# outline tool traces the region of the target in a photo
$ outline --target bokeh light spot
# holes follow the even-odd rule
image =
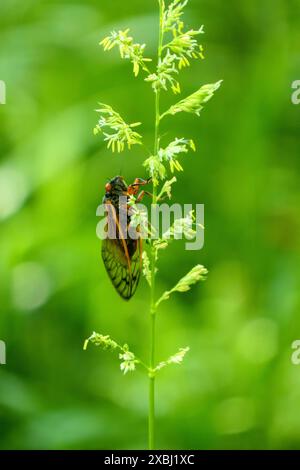
[[[278,326],[273,320],[262,317],[249,322],[243,327],[239,333],[237,341],[237,347],[241,356],[248,361],[254,363],[261,364],[269,362],[276,354],[278,350]]]
[[[252,400],[242,397],[235,397],[223,401],[216,407],[214,415],[215,427],[220,434],[235,434],[245,432],[252,428],[255,423],[255,408]]]
[[[26,197],[28,192],[27,187],[27,183],[23,174],[18,170],[12,166],[2,166],[0,169],[0,220],[3,220],[9,217],[18,211],[22,206]]]
[[[34,262],[28,262],[16,266],[12,275],[12,299],[15,306],[18,309],[27,311],[34,310],[46,303],[51,293],[51,281],[48,273],[42,265]]]

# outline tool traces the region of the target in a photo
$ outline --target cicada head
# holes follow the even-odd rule
[[[117,176],[107,182],[105,186],[105,195],[103,199],[103,203],[107,202],[108,201],[112,202],[115,206],[115,208],[117,204],[120,196],[124,196],[127,195],[127,190],[128,188],[123,177],[121,176]]]
[[[111,194],[118,194],[120,195],[127,191],[127,185],[125,182],[124,178],[121,176],[116,176],[107,183],[105,187],[105,190]]]

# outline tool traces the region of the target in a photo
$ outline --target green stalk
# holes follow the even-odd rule
[[[150,315],[151,320],[150,327],[150,360],[149,383],[149,417],[148,428],[149,450],[153,450],[155,445],[155,364],[155,346],[156,342],[155,333],[156,317],[155,294],[156,261],[156,255],[155,250],[152,245],[151,252],[151,292]],[[160,138],[159,134],[160,118],[160,91],[158,88],[155,95],[155,126],[154,149],[154,155],[157,155],[159,148],[159,142]],[[161,59],[163,44],[163,37],[164,33],[163,28],[164,2],[163,0],[159,0],[159,31],[158,54],[158,64]],[[153,205],[157,205],[157,186],[153,183]]]

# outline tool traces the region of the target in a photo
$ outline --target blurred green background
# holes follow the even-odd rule
[[[121,376],[116,358],[93,347],[83,353],[82,342],[94,330],[112,335],[121,342],[127,341],[140,356],[148,357],[148,290],[143,279],[135,297],[128,304],[117,296],[104,270],[100,255],[100,242],[96,237],[96,208],[101,201],[106,179],[122,173],[128,182],[146,175],[141,165],[146,156],[142,147],[118,156],[108,152],[100,137],[91,134],[97,118],[94,110],[100,100],[115,107],[130,122],[141,121],[146,146],[153,145],[153,95],[149,85],[133,77],[131,64],[120,60],[116,51],[105,55],[97,43],[113,29],[130,27],[135,40],[148,43],[147,53],[154,56],[157,42],[157,2],[153,0],[60,0],[0,0],[0,78],[7,84],[7,104],[0,107],[0,338],[7,343],[7,365],[0,366],[0,448],[5,449],[35,449],[146,448],[147,436],[147,380],[142,372]],[[185,23],[192,28],[204,24],[206,33],[202,38],[207,58],[181,73],[183,96],[192,92],[201,85],[223,79],[223,85],[199,119],[183,114],[164,122],[165,143],[175,136],[195,139],[199,151],[185,158],[185,169],[174,191],[174,201],[205,204],[206,240],[202,252],[186,252],[180,242],[161,255],[158,292],[170,287],[196,263],[202,263],[210,270],[209,279],[185,295],[176,294],[159,312],[157,359],[162,360],[186,344],[192,348],[182,367],[169,367],[158,377],[157,444],[159,448],[211,449],[300,448],[300,367],[291,365],[291,342],[300,338],[299,253],[299,141],[300,107],[291,105],[291,83],[300,77],[300,12],[297,0],[190,0]],[[164,97],[164,107],[171,101]]]

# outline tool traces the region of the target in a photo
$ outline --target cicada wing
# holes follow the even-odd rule
[[[141,239],[135,240],[129,238],[125,238],[123,229],[120,225],[119,219],[114,206],[112,203],[107,203],[107,210],[108,215],[107,220],[107,237],[102,244],[102,257],[108,274],[115,288],[122,298],[129,300],[135,293],[140,278],[141,266],[141,254],[142,244]]]
[[[131,258],[130,257],[131,263],[130,267],[131,277],[131,283],[130,298],[134,295],[138,286],[141,274],[142,268],[142,239],[136,240],[128,240],[128,250],[130,254]]]
[[[123,299],[128,300],[133,296],[137,288],[139,282],[141,270],[140,257],[140,248],[141,246],[138,240],[134,240],[128,239],[129,240],[111,239],[108,238],[102,241],[102,258],[107,272],[116,290]],[[126,255],[124,248],[124,241],[127,247],[127,253]],[[130,259],[126,256],[130,252]]]

